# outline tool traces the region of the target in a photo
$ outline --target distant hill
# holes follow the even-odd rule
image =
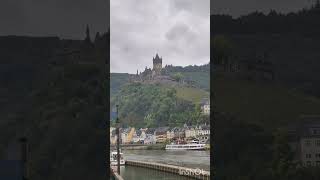
[[[184,67],[178,66],[167,66],[162,69],[167,72],[169,75],[173,75],[176,73],[180,73],[182,74],[184,79],[188,79],[189,80],[194,81],[196,87],[208,92],[210,91],[210,64],[204,64],[206,65],[196,66],[188,66]],[[111,96],[114,96],[116,92],[118,92],[122,86],[129,82],[129,74],[125,73],[111,73],[110,76],[110,92]]]
[[[257,11],[252,13],[235,18],[229,15],[225,15],[219,14],[211,15],[211,26],[213,27],[211,33],[222,33],[235,34],[233,33],[248,34],[262,33],[273,34],[287,34],[294,33],[306,36],[313,37],[319,37],[320,26],[320,22],[318,21],[320,17],[320,5],[319,1],[311,7],[305,8],[297,12],[293,12],[286,14],[279,13],[274,10],[270,10],[270,12],[266,14]]]
[[[46,179],[50,180],[57,179],[97,179],[104,179],[106,174],[104,156],[104,152],[106,140],[105,135],[105,129],[101,128],[105,114],[105,106],[104,95],[107,90],[102,87],[106,76],[105,67],[105,60],[110,56],[106,54],[108,33],[106,33],[90,45],[80,40],[62,40],[57,37],[34,37],[8,36],[0,37],[0,58],[2,62],[0,70],[1,93],[0,102],[1,108],[0,113],[1,123],[0,159],[6,159],[4,150],[10,142],[14,142],[23,135],[27,137],[30,149],[28,157],[29,166],[28,168],[29,178],[35,180]]]
[[[277,127],[286,126],[299,120],[300,115],[307,114],[318,114],[320,107],[320,99],[313,96],[310,96],[296,90],[287,88],[287,87],[277,83],[256,83],[244,80],[232,80],[219,77],[214,80],[214,88],[215,100],[213,103],[216,111],[229,113],[234,115],[236,118],[246,122],[257,124],[269,130]]]
[[[276,80],[289,86],[292,88],[296,88],[308,94],[320,97],[320,70],[320,52],[318,46],[320,42],[320,38],[319,34],[320,30],[320,4],[318,0],[317,3],[311,7],[294,13],[283,14],[273,11],[267,14],[256,12],[251,13],[247,15],[236,18],[226,15],[211,15],[211,25],[214,26],[211,33],[212,37],[222,35],[230,39],[233,48],[230,54],[236,59],[240,59],[244,60],[253,59],[257,56],[262,56],[266,55],[266,60],[274,64],[276,72]]]
[[[110,73],[110,94],[111,96],[118,92],[120,90],[121,86],[122,86],[127,83],[128,83],[129,79],[127,78],[129,78],[129,74],[127,73]]]
[[[204,98],[209,98],[209,92],[203,90],[198,88],[187,87],[180,85],[169,85],[134,83],[127,83],[121,87],[119,91],[111,97],[111,112],[117,103],[119,106],[119,114],[121,121],[124,126],[147,127],[170,126],[181,126],[185,123],[192,124],[196,124],[202,122],[208,122],[208,117],[202,117],[200,114],[200,108],[199,103]]]
[[[175,87],[175,88],[177,92],[177,97],[193,102],[194,104],[198,104],[200,103],[202,99],[206,98],[210,98],[210,92],[208,92],[204,90],[198,88],[182,87]]]

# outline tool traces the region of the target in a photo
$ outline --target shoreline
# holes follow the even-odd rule
[[[120,145],[120,148],[123,150],[165,150],[166,144],[146,144],[148,145],[140,144],[142,145],[138,144],[134,144],[132,145]],[[210,151],[210,145],[206,145],[204,150],[202,151]],[[113,147],[115,148],[115,146],[110,146]]]

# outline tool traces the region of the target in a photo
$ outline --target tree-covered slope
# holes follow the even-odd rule
[[[315,97],[306,95],[301,92],[288,88],[280,84],[274,83],[257,83],[244,80],[233,80],[222,78],[216,78],[214,81],[214,89],[215,99],[213,103],[217,111],[230,113],[239,119],[248,122],[261,125],[268,129],[288,125],[299,120],[300,115],[305,114],[318,114],[320,107],[320,100]]]
[[[210,88],[210,64],[204,64],[206,65],[194,66],[188,66],[184,67],[178,66],[173,66],[169,65],[164,67],[163,70],[167,75],[172,76],[173,76],[178,73],[181,73],[183,79],[187,79],[193,81],[196,88],[199,88],[208,92],[209,92]],[[110,73],[110,93],[111,97],[113,96],[119,91],[122,86],[129,82],[129,74],[127,73]]]
[[[25,136],[28,140],[28,178],[36,180],[46,179],[50,180],[57,179],[106,179],[105,158],[106,131],[101,126],[105,121],[106,90],[104,86],[106,74],[105,70],[106,46],[87,47],[80,41],[68,41],[74,50],[74,45],[80,49],[79,59],[75,59],[65,54],[59,54],[65,46],[64,42],[58,38],[10,37],[2,37],[0,43],[0,57],[3,61],[4,67],[0,68],[1,74],[1,95],[0,127],[1,135],[0,141],[1,155],[0,159],[6,159],[6,147],[11,143],[16,142],[18,138]]]
[[[188,94],[184,94],[181,92],[186,90],[182,89],[177,89],[174,87],[150,84],[134,83],[124,85],[121,89],[111,100],[111,106],[114,107],[117,103],[119,106],[119,114],[121,122],[124,126],[149,127],[168,126],[180,126],[186,123],[195,124],[209,120],[200,115],[200,109],[198,104],[194,104],[192,100],[194,99],[193,94],[194,92]],[[183,94],[183,98],[179,95]]]
[[[120,90],[121,86],[122,86],[128,82],[128,80],[129,74],[127,73],[110,73],[110,95],[112,96]]]

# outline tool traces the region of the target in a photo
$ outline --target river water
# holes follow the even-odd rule
[[[210,151],[176,151],[156,150],[123,150],[125,160],[147,161],[153,162],[157,162],[167,164],[177,165],[186,167],[203,169],[204,170],[209,171],[210,169]]]
[[[120,174],[122,178],[123,177],[124,180],[195,180],[192,178],[190,178],[176,174],[149,169],[140,167],[128,166],[122,166],[120,170]]]
[[[197,168],[202,169],[208,171],[210,170],[210,151],[176,151],[154,150],[123,150],[124,155],[124,159],[127,160],[145,161],[162,163],[176,165],[193,168]],[[170,173],[163,172],[145,168],[130,166],[121,166],[121,176],[126,180],[190,180],[190,178]]]

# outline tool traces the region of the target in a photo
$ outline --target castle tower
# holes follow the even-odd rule
[[[86,35],[85,42],[90,43],[91,43],[90,33],[89,28],[89,27],[87,24],[86,29]]]
[[[157,53],[156,55],[153,59],[153,68],[152,72],[153,70],[153,75],[157,75],[156,76],[161,74],[162,64],[162,58],[159,57]]]

